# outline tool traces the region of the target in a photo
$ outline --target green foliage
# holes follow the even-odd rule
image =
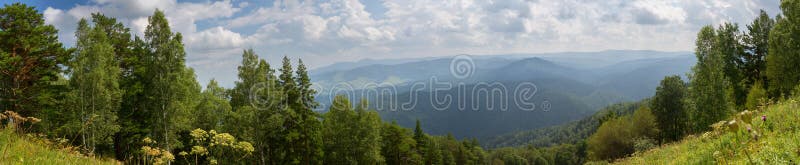
[[[386,164],[421,164],[423,160],[421,156],[417,153],[414,150],[416,146],[416,142],[413,138],[410,130],[401,127],[394,122],[392,123],[384,123],[381,129],[381,136],[382,142],[381,155],[383,155],[385,159]]]
[[[161,139],[159,146],[168,150],[182,146],[179,141],[178,133],[182,131],[187,131],[191,128],[189,118],[190,111],[194,109],[194,102],[198,96],[200,88],[194,77],[193,71],[187,68],[184,63],[186,55],[183,48],[182,37],[181,33],[172,33],[168,23],[162,11],[156,10],[153,15],[148,18],[149,23],[144,33],[144,41],[146,50],[143,59],[144,69],[148,71],[144,78],[144,92],[146,105],[143,108],[148,115],[148,128],[156,139]]]
[[[206,130],[218,129],[222,129],[223,119],[226,115],[231,113],[231,107],[229,103],[226,99],[225,89],[219,86],[217,82],[213,78],[207,85],[206,89],[203,92],[200,101],[196,107],[195,116],[193,127],[194,127]]]
[[[738,65],[742,63],[743,56],[745,56],[744,47],[740,42],[742,37],[736,24],[728,23],[723,23],[716,31],[715,45],[711,46],[716,55],[711,58],[719,58],[722,65],[716,65],[719,63],[711,64],[708,67],[715,67],[722,70],[724,77],[726,93],[729,104],[732,104],[732,108],[739,109],[739,106],[744,105],[746,97],[747,91],[745,87],[742,71],[740,70]],[[714,61],[718,59],[710,59]]]
[[[251,49],[243,51],[241,64],[238,68],[238,74],[239,80],[235,82],[235,87],[228,92],[230,96],[230,103],[235,110],[225,115],[226,117],[223,123],[237,123],[235,124],[225,124],[224,129],[245,140],[252,141],[255,148],[254,157],[249,157],[249,162],[259,162],[262,164],[272,163],[277,164],[284,158],[285,150],[280,149],[280,146],[286,142],[283,134],[283,126],[286,121],[285,116],[291,114],[287,109],[279,107],[279,103],[283,102],[283,92],[277,79],[274,75],[274,71],[266,61],[258,58],[258,55]]]
[[[646,107],[642,107],[630,116],[624,116],[610,120],[602,124],[595,134],[594,134],[587,140],[588,146],[588,158],[596,160],[605,160],[621,158],[636,151],[636,141],[642,139],[651,139],[657,137],[659,131],[657,125],[656,117],[652,113],[650,109]]]
[[[684,103],[685,99],[688,94],[686,85],[682,79],[676,75],[665,77],[657,88],[656,93],[651,102],[652,111],[656,118],[660,130],[662,130],[659,136],[660,139],[666,141],[672,141],[679,140],[686,132],[688,128],[688,113],[686,109],[687,105]]]
[[[524,147],[517,147],[511,148],[509,147],[492,150],[488,158],[491,162],[491,164],[521,164],[538,165],[561,164],[583,164],[585,161],[585,146],[582,142],[578,144],[565,144],[544,148],[536,148],[532,146]]]
[[[657,146],[656,141],[652,139],[648,138],[641,138],[639,139],[634,139],[634,145],[633,145],[635,152],[643,152],[653,148]]]
[[[118,164],[118,162],[111,160],[89,157],[83,156],[69,147],[56,144],[61,142],[28,136],[24,136],[17,134],[11,129],[0,129],[0,153],[2,157],[0,160],[0,164]]]
[[[668,162],[676,164],[791,164],[800,161],[800,146],[797,142],[800,138],[800,132],[797,131],[800,126],[800,114],[796,113],[799,103],[796,96],[776,104],[767,106],[764,110],[755,112],[755,114],[750,116],[752,122],[750,123],[751,129],[756,131],[757,138],[754,138],[754,134],[741,127],[736,131],[706,132],[699,136],[690,136],[679,142],[670,144],[614,163],[620,164],[645,164],[653,162]],[[761,116],[765,116],[767,120],[761,120]],[[744,119],[741,115],[736,117]]]
[[[316,103],[306,103],[303,98],[313,98],[314,91],[310,89],[310,81],[305,81],[301,79],[307,74],[304,69],[298,69],[298,76],[294,76],[292,65],[287,57],[283,57],[279,78],[283,93],[279,105],[286,108],[284,111],[284,117],[283,130],[279,133],[284,139],[278,149],[286,152],[282,160],[277,162],[283,162],[280,164],[321,164],[323,160],[323,144],[321,130],[322,125],[318,118],[318,114],[313,111]],[[300,62],[297,68],[306,68]]]
[[[58,76],[62,71],[60,65],[65,63],[71,51],[64,48],[57,38],[58,31],[51,25],[46,25],[43,16],[34,7],[19,3],[4,4],[0,11],[0,48],[0,109],[14,111],[26,116],[33,115],[39,115],[39,110],[43,109],[53,92],[51,82],[58,80]]]
[[[748,86],[752,86],[759,82],[763,86],[767,80],[766,73],[766,58],[769,51],[769,34],[775,24],[775,20],[770,17],[764,10],[761,10],[759,15],[751,24],[747,25],[747,33],[742,40],[744,44],[746,52],[742,58],[741,57],[740,69],[744,77],[744,83]]]
[[[632,114],[637,109],[650,103],[649,99],[636,102],[628,102],[613,104],[606,107],[598,111],[593,115],[580,120],[560,125],[528,131],[522,131],[495,137],[489,140],[484,145],[491,148],[532,145],[536,147],[547,147],[562,144],[577,144],[583,141],[595,132],[600,125],[604,122],[622,115]]]
[[[718,40],[716,40],[716,34],[713,27],[709,26],[705,26],[698,33],[696,44],[696,49],[695,53],[698,59],[697,64],[692,68],[693,72],[690,76],[691,81],[691,85],[689,89],[691,105],[692,104],[690,120],[694,131],[701,131],[708,130],[711,124],[726,118],[729,113],[727,89],[728,89],[724,69],[725,64],[723,57],[716,48]]]
[[[759,106],[764,104],[767,103],[768,98],[767,97],[767,92],[762,86],[760,82],[756,82],[750,89],[747,96],[747,100],[745,104],[745,109],[750,110],[756,110]]]
[[[324,117],[323,130],[325,158],[325,163],[340,164],[378,164],[383,162],[383,156],[379,154],[381,153],[380,134],[380,119],[375,111],[368,111],[364,109],[367,105],[365,100],[355,111],[345,96],[336,96],[332,105]]]
[[[800,50],[800,45],[794,43],[800,41],[800,22],[797,21],[800,19],[800,2],[795,0],[785,0],[781,2],[780,8],[783,12],[783,19],[777,19],[775,24],[769,35],[769,44],[768,53],[766,57],[767,62],[766,71],[768,82],[768,91],[771,97],[784,97],[789,95],[800,79],[800,72],[797,68],[800,63],[800,53],[795,50]]]
[[[121,128],[117,122],[117,111],[120,105],[122,91],[119,87],[118,80],[120,72],[117,63],[114,59],[114,49],[102,28],[93,28],[88,26],[86,20],[81,20],[76,35],[78,39],[76,49],[76,54],[70,62],[70,80],[71,96],[76,96],[71,111],[78,115],[71,119],[80,126],[79,130],[74,130],[81,135],[81,145],[85,147],[86,152],[93,153],[97,153],[96,148],[100,146],[108,151],[111,151],[113,142],[112,136]]]

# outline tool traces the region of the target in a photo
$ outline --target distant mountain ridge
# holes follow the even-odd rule
[[[412,111],[380,111],[381,116],[387,120],[394,120],[406,127],[413,127],[414,120],[422,119],[424,131],[433,134],[444,134],[451,133],[457,137],[477,137],[486,138],[498,135],[562,124],[583,118],[608,105],[619,102],[639,100],[651,96],[660,79],[668,75],[685,75],[695,62],[694,56],[687,52],[630,51],[612,50],[614,51],[533,54],[479,55],[459,55],[459,58],[469,58],[472,63],[471,74],[465,78],[453,76],[450,68],[453,57],[405,59],[395,61],[367,60],[332,65],[312,70],[310,75],[320,94],[316,99],[323,105],[329,105],[332,91],[349,91],[353,100],[365,96],[378,107],[389,107],[393,104],[402,104],[403,100],[387,100],[383,97],[364,95],[364,92],[391,87],[394,91],[390,94],[400,98],[408,98],[414,96],[429,96],[433,93],[429,90],[411,92],[412,86],[421,83],[426,84],[433,80],[472,87],[480,83],[498,83],[510,87],[526,82],[534,83],[539,91],[533,99],[539,103],[545,99],[552,103],[553,110],[545,112],[540,111],[530,112],[511,109],[504,112],[481,113],[460,111],[456,108],[451,108],[444,111],[433,110],[429,104],[433,104],[430,99],[419,100],[418,104],[423,104]],[[463,102],[482,104],[480,100],[469,99]],[[458,93],[457,88],[440,92]],[[478,111],[487,111],[485,106],[480,106]],[[465,95],[461,97],[475,98],[479,96]],[[511,97],[513,91],[504,94]],[[321,107],[323,111],[327,108]]]

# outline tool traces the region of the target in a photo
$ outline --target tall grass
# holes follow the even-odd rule
[[[115,161],[107,159],[97,159],[83,156],[69,149],[70,148],[57,147],[45,139],[38,138],[31,135],[19,135],[9,128],[4,129],[0,127],[0,164],[45,164],[49,165],[74,164],[121,164]]]
[[[640,153],[636,153],[633,156],[613,162],[617,164],[800,164],[800,103],[797,98],[781,101],[780,103],[765,107],[757,111],[752,115],[751,132],[744,126],[740,127],[734,131],[725,131],[709,132],[696,136],[689,136],[678,142],[661,146],[661,147]],[[766,121],[762,121],[762,116],[766,116]]]

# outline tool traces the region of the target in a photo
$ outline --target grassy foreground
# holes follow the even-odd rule
[[[681,141],[666,145],[641,153],[637,153],[630,157],[616,161],[614,164],[800,164],[800,103],[797,97],[767,107],[748,116],[740,115],[735,115],[739,124],[735,126],[728,126],[699,135],[686,137]],[[752,120],[750,124],[743,122],[748,118]],[[762,115],[766,115],[766,121],[762,121]],[[747,131],[748,125],[751,130]]]
[[[54,147],[47,142],[30,137],[21,136],[14,133],[9,129],[0,129],[0,164],[93,164],[121,164],[112,160],[103,160],[86,157],[76,153]]]

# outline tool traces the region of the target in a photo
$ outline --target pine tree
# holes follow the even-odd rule
[[[34,7],[19,3],[4,4],[0,11],[0,43],[0,109],[14,111],[24,116],[31,116],[38,115],[38,110],[43,109],[43,97],[50,96],[53,91],[50,90],[51,82],[58,80],[58,76],[62,71],[59,65],[65,63],[72,51],[64,48],[57,38],[57,29],[51,25],[46,25],[42,15]]]
[[[252,49],[248,49],[243,51],[242,58],[242,62],[240,66],[238,66],[238,71],[239,81],[236,81],[234,89],[231,92],[231,105],[234,107],[247,106],[251,106],[251,96],[254,96],[251,93],[253,87],[259,85],[264,85],[258,83],[265,83],[268,76],[271,72],[267,70],[260,70],[259,59],[257,55]],[[269,67],[267,63],[267,67]]]
[[[136,145],[140,143],[142,139],[149,136],[151,125],[153,121],[151,112],[147,110],[150,105],[148,96],[145,93],[146,87],[150,85],[147,80],[149,74],[148,69],[144,64],[146,57],[148,57],[149,51],[144,40],[136,36],[131,42],[130,51],[132,55],[128,59],[128,75],[126,75],[126,69],[121,69],[120,89],[124,89],[121,106],[117,113],[118,118],[121,128],[114,138],[115,148],[115,155],[117,159],[124,160],[134,156],[134,152],[140,149]]]
[[[742,63],[740,67],[744,75],[744,79],[746,82],[748,88],[752,86],[757,82],[766,82],[766,56],[769,51],[768,47],[769,41],[769,33],[776,22],[762,9],[759,16],[750,24],[747,27],[748,32],[743,39],[746,51],[747,50],[742,59]],[[762,86],[767,84],[759,84]]]
[[[262,164],[272,163],[277,164],[283,160],[286,151],[280,148],[287,140],[280,134],[285,132],[283,125],[286,120],[285,115],[287,115],[286,110],[279,107],[282,99],[282,88],[274,75],[274,71],[266,61],[258,58],[258,55],[251,49],[246,49],[242,55],[242,62],[238,69],[238,74],[239,80],[235,82],[235,86],[229,93],[231,96],[231,104],[234,110],[227,115],[226,122],[225,129],[247,141],[252,141],[256,150],[254,154],[253,161]]]
[[[320,105],[315,101],[315,97],[314,95],[318,92],[311,88],[312,86],[310,78],[307,72],[307,68],[301,59],[298,60],[298,65],[296,73],[297,77],[296,78],[297,86],[299,93],[298,93],[300,98],[298,98],[301,106],[305,109],[312,110],[316,109]]]
[[[431,155],[434,154],[429,148],[430,146],[427,144],[431,143],[427,136],[425,134],[421,127],[420,121],[421,120],[417,119],[415,125],[414,134],[414,138],[417,143],[416,146],[416,150],[420,156],[422,156],[424,160],[425,164],[434,164],[440,161],[441,160],[436,160],[436,155]]]
[[[283,57],[282,66],[279,77],[284,97],[281,106],[285,111],[283,113],[286,120],[283,127],[285,130],[281,135],[285,136],[286,141],[282,147],[286,153],[282,164],[321,164],[323,153],[322,147],[321,124],[318,115],[310,105],[314,105],[317,103],[304,103],[302,98],[313,98],[314,93],[310,88],[310,82],[303,82],[303,75],[308,74],[303,70],[299,70],[298,79],[296,79],[290,62],[288,57]],[[299,68],[304,68],[305,66],[299,64]]]
[[[740,109],[745,102],[747,93],[746,86],[742,73],[739,67],[743,62],[742,60],[745,55],[744,46],[740,43],[741,35],[738,29],[738,25],[730,23],[723,24],[717,29],[714,50],[719,56],[723,62],[721,67],[725,77],[726,93],[728,96],[728,101],[732,102],[733,108]]]
[[[116,112],[120,104],[121,91],[118,84],[119,72],[118,65],[114,59],[114,50],[103,29],[89,27],[86,20],[82,19],[79,24],[78,32],[76,32],[77,42],[77,53],[70,65],[71,70],[70,77],[72,91],[77,98],[76,105],[81,127],[81,141],[87,152],[92,153],[96,153],[96,147],[101,145],[110,150],[112,142],[112,135],[119,131],[120,127],[117,123],[117,119]]]

